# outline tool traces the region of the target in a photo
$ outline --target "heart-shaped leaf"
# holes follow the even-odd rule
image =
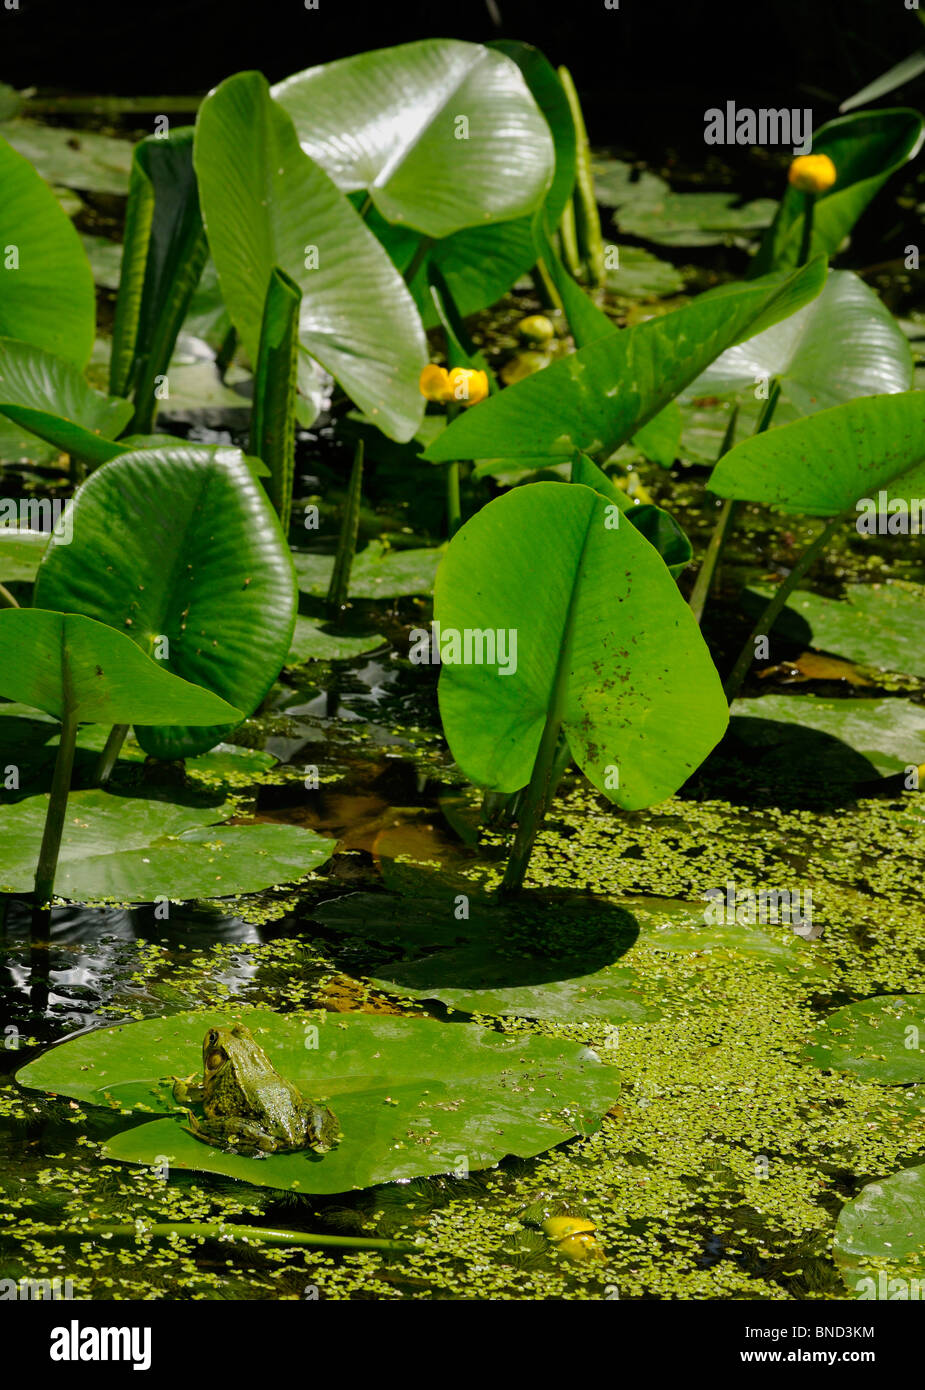
[[[922,142],[923,119],[919,112],[906,108],[860,112],[831,121],[813,134],[812,153],[827,155],[834,164],[838,177],[832,188],[815,198],[811,254],[833,256],[871,200],[891,175],[916,154]],[[750,269],[753,276],[798,264],[806,203],[805,195],[789,184],[772,223]]]
[[[764,503],[785,512],[829,517],[861,506],[862,499],[875,499],[879,489],[888,489],[890,500],[904,500],[914,508],[925,493],[925,392],[911,391],[899,394],[862,397],[744,440],[718,460],[707,486],[720,496]]]
[[[55,880],[55,894],[79,902],[105,899],[137,903],[166,899],[183,900],[255,892],[279,883],[295,882],[328,860],[337,842],[296,826],[264,824],[226,826],[218,823],[231,809],[192,807],[93,790],[70,793]],[[31,891],[48,805],[48,796],[40,795],[0,808],[0,892]]]
[[[753,388],[757,380],[778,378],[785,396],[801,414],[809,414],[861,396],[908,391],[913,385],[913,358],[908,342],[892,315],[875,293],[851,271],[832,271],[820,295],[793,315],[745,343],[725,351],[688,389],[692,397]]]
[[[453,538],[438,573],[434,600],[443,661],[438,698],[447,739],[460,768],[477,784],[510,793],[528,784],[547,721],[559,721],[575,760],[598,789],[624,808],[645,807],[675,792],[723,735],[728,716],[715,669],[696,623],[659,555],[604,497],[579,484],[539,483],[513,490],[482,509]],[[488,632],[495,657],[484,643]]]
[[[619,1093],[619,1074],[584,1046],[537,1036],[503,1035],[471,1025],[445,1025],[429,1020],[356,1014],[304,1016],[249,1010],[232,1015],[251,1030],[277,1069],[307,1096],[332,1106],[343,1135],[337,1148],[321,1156],[304,1152],[249,1159],[203,1143],[185,1131],[180,1117],[156,1121],[117,1135],[105,1147],[107,1157],[142,1163],[167,1160],[172,1167],[220,1174],[263,1186],[317,1193],[335,1193],[413,1177],[492,1166],[509,1154],[530,1157],[576,1135],[592,1133]],[[17,1073],[20,1083],[94,1104],[141,1111],[177,1112],[169,1078],[200,1068],[202,1039],[207,1028],[227,1025],[232,1014],[195,1012],[94,1031],[51,1049]]]
[[[900,1084],[925,1081],[925,994],[876,996],[844,1007],[831,1014],[816,1029],[804,1055],[820,1067],[851,1072],[862,1079],[887,1084]]]
[[[222,83],[201,105],[196,129],[195,160],[204,220],[225,303],[253,364],[257,363],[266,292],[273,269],[278,266],[301,288],[300,333],[302,347],[338,381],[361,409],[390,437],[407,441],[419,426],[425,405],[417,380],[428,356],[421,321],[409,292],[388,255],[323,169],[302,152],[289,115],[270,96],[265,77],[254,72],[238,74]]]
[[[824,263],[819,259],[791,275],[773,275],[760,282],[739,283],[708,292],[684,308],[598,340],[467,411],[431,444],[423,456],[429,461],[547,455],[562,460],[579,450],[604,459],[663,409],[710,362],[729,347],[785,318],[818,294],[826,277]]]
[[[76,230],[54,195],[30,163],[0,137],[0,184],[3,190],[0,212],[0,335],[25,341],[83,367],[92,351],[95,328],[95,293],[90,265]]]
[[[348,57],[295,74],[273,88],[272,93],[293,119],[302,149],[328,173],[343,192],[365,189],[386,221],[408,225],[431,237],[442,238],[465,227],[515,218],[531,212],[546,193],[552,174],[554,155],[551,134],[514,61],[482,45],[442,39],[432,39]]]
[[[146,654],[157,653],[165,669],[229,698],[246,714],[251,714],[279,674],[288,653],[296,615],[297,593],[291,560],[274,511],[239,451],[179,446],[122,455],[96,471],[79,490],[63,522],[72,527],[73,540],[58,532],[43,559],[35,590],[36,604],[61,611],[83,613],[130,635]],[[171,758],[203,752],[220,740],[227,725],[188,729],[179,715],[173,728],[151,728],[141,716],[135,723],[138,740],[154,757]]]
[[[78,368],[66,358],[57,357],[32,344],[3,337],[0,341],[0,412],[16,423],[76,458],[92,465],[105,461],[112,453],[111,441],[125,428],[132,413],[131,402],[98,392],[89,386]]]

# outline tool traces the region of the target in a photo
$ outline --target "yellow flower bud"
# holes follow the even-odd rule
[[[429,401],[442,402],[447,399],[448,383],[448,374],[445,368],[435,364],[429,364],[422,370],[419,380],[419,388],[421,392]]]
[[[446,400],[453,402],[471,405],[483,400],[489,393],[488,377],[484,371],[465,368],[452,368],[448,374]]]
[[[789,184],[801,191],[813,194],[819,194],[828,191],[837,180],[837,169],[827,154],[814,155],[798,156],[791,163],[788,175]]]
[[[538,343],[545,343],[551,340],[555,335],[555,328],[552,322],[547,316],[538,314],[526,317],[519,322],[517,329],[520,336],[527,341]]]

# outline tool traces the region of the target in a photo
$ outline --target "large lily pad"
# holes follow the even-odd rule
[[[88,789],[70,793],[55,883],[56,895],[80,902],[107,898],[125,902],[151,902],[160,897],[180,900],[254,892],[281,882],[294,882],[328,860],[336,842],[299,827],[278,824],[222,825],[223,808],[194,807]],[[0,808],[0,892],[31,892],[49,799],[43,794]]]
[[[887,1084],[900,1084],[925,1081],[925,994],[879,996],[846,1006],[830,1015],[816,1029],[804,1054],[818,1066],[853,1073],[862,1079]]]
[[[869,1183],[852,1202],[847,1203],[840,1212],[834,1242],[834,1254],[847,1286],[860,1300],[918,1300],[925,1297],[925,1165],[907,1168],[881,1181]]]
[[[18,1072],[21,1084],[124,1110],[176,1112],[168,1078],[199,1069],[204,1030],[236,1019],[250,1028],[277,1068],[309,1096],[332,1105],[344,1133],[339,1147],[321,1157],[305,1152],[250,1159],[206,1145],[184,1131],[181,1117],[159,1120],[119,1134],[104,1147],[108,1158],[217,1173],[262,1186],[318,1193],[336,1193],[389,1181],[494,1165],[507,1155],[532,1156],[576,1135],[593,1132],[619,1092],[618,1074],[584,1046],[540,1037],[507,1036],[470,1025],[446,1025],[422,1019],[362,1015],[298,1016],[251,1010],[238,1013],[187,1013],[84,1034],[47,1052]]]
[[[30,119],[22,118],[3,123],[0,132],[14,148],[34,165],[43,179],[52,184],[98,193],[121,195],[127,194],[133,147],[131,142],[88,130],[46,125]]]
[[[741,206],[735,194],[716,192],[675,193],[670,191],[648,200],[632,198],[621,206],[617,213],[617,221],[621,232],[661,245],[676,246],[709,246],[731,241],[735,237],[753,238],[770,225],[777,207],[773,200],[761,199]]]
[[[356,634],[329,630],[335,625],[323,619],[299,614],[297,618],[286,665],[298,665],[311,660],[327,661],[352,659],[385,645],[386,639],[376,632]]]

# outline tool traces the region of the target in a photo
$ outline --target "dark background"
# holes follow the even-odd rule
[[[836,113],[837,103],[925,42],[925,29],[900,0],[620,0],[619,11],[607,10],[602,0],[458,0],[444,5],[417,0],[319,0],[319,10],[309,12],[301,0],[88,0],[18,0],[18,11],[4,8],[13,0],[0,0],[0,79],[21,87],[126,95],[202,93],[235,70],[259,67],[271,81],[309,66],[361,51],[426,37],[519,38],[538,45],[554,64],[568,64],[582,94],[592,142],[653,151],[666,145],[703,153],[703,110],[731,99],[743,106],[813,106],[816,126]],[[492,8],[500,13],[500,28],[492,20]]]

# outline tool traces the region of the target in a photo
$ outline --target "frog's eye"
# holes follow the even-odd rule
[[[217,1044],[218,1038],[218,1033],[214,1030],[210,1030],[208,1036],[208,1040],[209,1046],[213,1047]]]

